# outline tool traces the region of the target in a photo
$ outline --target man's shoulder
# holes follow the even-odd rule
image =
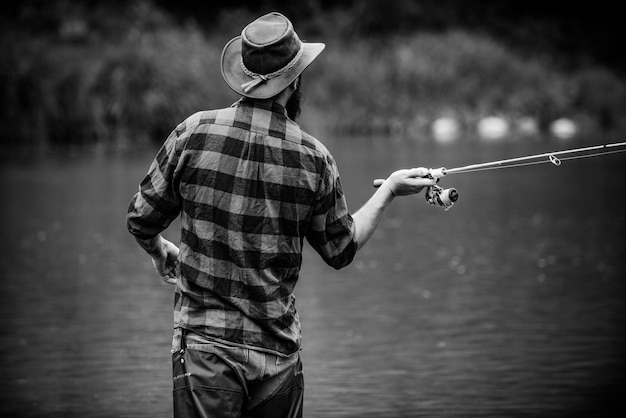
[[[308,133],[302,129],[298,125],[294,123],[297,127],[299,134],[296,139],[302,146],[315,152],[325,156],[331,154],[326,147],[322,142],[312,135]]]
[[[216,109],[214,110],[205,110],[199,111],[189,116],[180,123],[176,128],[177,133],[181,134],[185,132],[192,131],[199,126],[211,123],[214,123],[217,117],[218,113],[222,111],[228,109]]]

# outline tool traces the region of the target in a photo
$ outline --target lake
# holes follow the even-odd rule
[[[446,176],[439,185],[458,189],[460,200],[448,211],[428,205],[422,195],[400,198],[389,208],[378,230],[349,267],[339,271],[329,268],[308,246],[296,294],[304,335],[305,417],[610,417],[626,412],[622,398],[626,384],[626,185],[626,153],[608,156],[510,169]],[[5,322],[1,348],[0,412],[6,417],[166,417],[172,415],[170,348],[174,289],[160,282],[149,260],[125,229],[126,208],[157,149],[108,152],[62,150],[33,158],[4,153],[1,168],[0,310]],[[337,160],[351,211],[356,211],[373,192],[371,180],[410,166],[451,167],[599,143],[603,141],[520,140],[488,145],[469,137],[447,146],[401,138],[331,138],[325,142]],[[177,241],[179,234],[175,224],[163,235]]]

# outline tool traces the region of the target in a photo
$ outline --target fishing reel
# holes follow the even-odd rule
[[[432,205],[442,207],[446,210],[450,209],[458,199],[458,192],[453,188],[444,189],[439,186],[436,185],[427,187],[425,196],[428,203]]]
[[[426,200],[429,204],[443,208],[446,210],[450,209],[458,199],[458,192],[453,188],[445,189],[437,185],[433,185],[426,188],[425,194]],[[443,167],[436,169],[429,169],[428,174],[425,178],[438,179],[445,176],[447,173],[447,169]],[[373,183],[374,187],[378,187],[385,181],[382,179],[376,179]]]
[[[442,207],[446,211],[450,209],[458,199],[458,193],[456,189],[452,188],[445,189],[437,185],[428,186],[425,193],[425,197],[427,202],[432,205]],[[429,169],[428,178],[434,179],[438,179],[446,175],[446,168],[442,167],[437,169]]]

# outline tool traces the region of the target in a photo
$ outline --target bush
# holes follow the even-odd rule
[[[59,32],[26,36],[17,25],[3,34],[0,45],[5,58],[0,65],[1,121],[0,143],[60,143],[162,141],[178,122],[197,110],[227,106],[238,98],[222,80],[219,64],[223,44],[231,35],[223,33],[224,22],[247,22],[250,18],[242,11],[222,15],[206,31],[191,23],[176,23],[147,3],[139,3],[129,16],[101,19],[99,26],[93,26],[94,19],[72,17],[72,24],[59,23]],[[513,118],[532,116],[544,126],[557,117],[575,117],[606,129],[624,129],[621,116],[626,108],[626,88],[623,81],[604,68],[588,67],[565,72],[558,68],[558,63],[544,56],[521,56],[490,37],[453,29],[443,33],[413,33],[375,38],[345,38],[340,33],[315,35],[327,43],[327,49],[304,77],[306,113],[326,129],[347,132],[398,132],[424,129],[435,117],[453,116],[465,124],[473,124],[483,116],[498,115]]]
[[[427,121],[443,115],[453,116],[465,123],[473,124],[480,118],[491,115],[503,115],[510,118],[533,117],[543,126],[558,117],[582,114],[593,120],[600,119],[605,129],[616,126],[617,115],[624,110],[624,83],[605,70],[582,70],[568,74],[561,72],[553,61],[540,57],[527,58],[516,54],[490,38],[460,31],[452,31],[442,34],[422,33],[375,42],[351,44],[331,44],[321,61],[323,66],[313,81],[323,90],[316,98],[316,106],[328,105],[334,101],[340,109],[330,115],[330,124],[344,130],[392,130],[398,125],[407,127],[416,121]],[[611,98],[604,97],[606,91],[616,92]],[[612,117],[601,117],[608,112]]]
[[[159,142],[185,117],[201,108],[223,106],[237,98],[222,82],[219,66],[222,44],[211,43],[201,31],[193,25],[179,26],[163,18],[157,19],[150,13],[140,10],[144,17],[138,22],[117,23],[115,27],[126,26],[124,33],[102,35],[105,29],[99,27],[96,34],[88,33],[78,39],[73,35],[69,38],[55,34],[42,36],[22,37],[20,33],[7,33],[0,47],[6,58],[0,66],[0,91],[2,95],[2,109],[0,116],[4,129],[0,133],[0,143],[86,143],[101,141],[125,143],[151,140]],[[151,22],[156,20],[159,24],[145,24],[146,20]]]

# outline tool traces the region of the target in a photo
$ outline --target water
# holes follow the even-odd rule
[[[527,417],[616,416],[626,377],[626,308],[626,256],[625,156],[621,155],[526,168],[447,176],[439,184],[459,189],[460,201],[448,212],[427,205],[422,195],[399,199],[391,206],[377,232],[352,265],[338,272],[327,266],[308,248],[296,295],[304,332],[305,417]],[[1,350],[0,412],[5,416],[48,417],[171,417],[171,384],[169,348],[172,319],[173,290],[154,276],[149,258],[137,247],[123,225],[126,207],[155,152],[151,150],[132,154],[83,153],[25,160],[4,158],[1,168],[0,312],[4,321]],[[396,168],[417,165],[449,167],[565,148],[579,144],[517,143],[485,146],[470,142],[441,147],[404,140],[343,138],[326,142],[338,161],[350,208],[354,211],[372,194],[371,179],[384,176]],[[173,227],[164,235],[175,240],[179,234]]]

